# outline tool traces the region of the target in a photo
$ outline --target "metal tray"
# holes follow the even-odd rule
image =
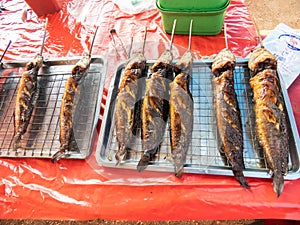
[[[60,107],[66,80],[71,74],[71,68],[81,57],[72,58],[62,58],[45,61],[43,66],[38,75],[38,80],[40,87],[40,94],[31,118],[29,126],[21,141],[22,150],[17,153],[12,150],[12,141],[14,133],[14,119],[15,99],[20,78],[27,61],[21,62],[10,62],[3,64],[0,73],[0,157],[17,157],[40,158],[51,158],[59,148],[60,144],[59,139],[59,119]],[[88,74],[78,87],[78,92],[75,96],[74,115],[73,119],[74,129],[74,133],[80,152],[71,152],[70,158],[84,159],[90,154],[92,141],[99,114],[106,71],[106,62],[100,57],[93,57]]]
[[[190,87],[193,96],[194,104],[194,126],[191,144],[187,157],[184,172],[189,173],[224,175],[233,176],[231,169],[225,164],[219,152],[217,137],[216,124],[213,103],[213,94],[211,76],[211,60],[198,60],[193,62],[193,69]],[[246,170],[244,172],[245,176],[267,178],[269,177],[264,158],[261,150],[258,146],[254,130],[254,118],[253,103],[249,79],[250,78],[247,59],[238,59],[234,74],[235,76],[235,88],[237,95],[242,119],[244,143],[244,158]],[[118,147],[115,130],[114,121],[114,105],[123,68],[122,64],[116,73],[115,78],[109,91],[107,99],[107,105],[103,120],[96,152],[96,157],[99,164],[108,167],[115,167],[116,162],[114,157]],[[289,172],[285,179],[296,179],[300,177],[299,169],[299,137],[287,91],[282,89],[287,110],[290,136],[290,149]],[[166,130],[165,137],[160,150],[155,160],[147,168],[147,170],[167,172],[173,172],[174,170],[170,155],[169,123]],[[135,169],[142,153],[141,143],[140,138],[137,138],[135,151],[130,152],[126,158],[117,168],[124,169]],[[148,67],[154,62],[147,62]]]

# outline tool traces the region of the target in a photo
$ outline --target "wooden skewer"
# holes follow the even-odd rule
[[[188,50],[189,52],[191,49],[191,44],[192,30],[193,20],[191,20],[190,23],[189,35]]]
[[[263,41],[260,34],[258,26],[255,19],[253,17],[253,21],[257,34],[261,48],[264,48]]]
[[[48,23],[48,18],[46,18],[44,29],[44,34],[41,47],[40,54],[41,55],[42,55],[44,47],[45,40],[46,36],[46,34]]]
[[[229,47],[228,49],[228,44],[227,31],[227,26],[225,22],[224,24],[224,35],[226,48],[228,51]]]
[[[7,46],[2,55],[0,59],[0,64],[2,60],[7,51],[10,46],[12,42],[11,40],[10,40]]]
[[[173,44],[174,34],[177,20],[175,19],[173,23],[172,31],[170,43],[170,46],[169,50],[171,51]]]
[[[89,56],[91,56],[92,50],[94,43],[95,39],[99,26],[97,26],[92,40],[89,52]]]

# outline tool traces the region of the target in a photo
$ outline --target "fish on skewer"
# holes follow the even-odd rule
[[[65,86],[65,90],[62,99],[60,110],[60,118],[59,122],[60,130],[59,138],[60,144],[60,148],[52,157],[51,161],[54,163],[58,161],[59,159],[68,157],[70,156],[70,152],[79,151],[79,149],[74,135],[73,124],[74,105],[75,95],[78,91],[78,86],[83,79],[87,74],[90,66],[91,60],[92,47],[93,47],[98,28],[97,26],[92,40],[89,53],[85,54],[71,69],[71,76],[67,80]]]
[[[116,137],[118,144],[118,149],[115,155],[116,165],[119,165],[128,152],[132,147],[135,140],[140,121],[140,117],[139,113],[140,109],[139,102],[139,84],[138,80],[144,76],[146,72],[146,59],[144,55],[144,50],[146,39],[147,31],[146,27],[144,38],[144,43],[143,47],[142,52],[139,52],[130,58],[125,65],[125,67],[120,83],[116,100],[115,107],[115,115]]]
[[[213,88],[214,104],[217,124],[217,128],[220,145],[220,153],[225,156],[232,170],[235,177],[244,188],[250,188],[244,176],[243,171],[245,168],[243,156],[243,134],[240,113],[236,94],[234,88],[234,71],[236,63],[236,59],[233,53],[227,47],[220,51],[212,62]]]
[[[39,69],[43,66],[43,58],[42,54],[44,46],[44,42],[46,37],[46,31],[48,23],[48,19],[46,19],[44,30],[44,36],[42,42],[40,53],[36,54],[36,56],[31,61],[26,64],[25,70],[22,74],[20,80],[19,86],[17,92],[15,107],[14,118],[14,130],[13,145],[13,149],[16,153],[20,147],[21,143],[20,143],[22,136],[26,133],[32,114],[39,95],[39,88],[38,81],[37,77]]]
[[[186,159],[186,155],[188,151],[192,137],[193,123],[193,112],[194,108],[192,95],[189,89],[189,85],[191,77],[192,71],[193,56],[190,50],[191,39],[192,25],[193,20],[191,20],[190,26],[189,43],[188,50],[184,54],[180,60],[174,66],[174,70],[175,76],[174,80],[170,83],[170,102],[169,100],[170,108],[170,134],[171,152],[174,165],[175,177],[182,178],[183,170]]]
[[[137,170],[140,172],[147,168],[149,162],[154,159],[155,155],[158,151],[163,140],[164,135],[169,113],[169,84],[173,78],[173,70],[172,66],[173,56],[171,51],[176,23],[176,19],[174,21],[172,34],[170,48],[163,53],[159,58],[155,64],[151,67],[152,73],[146,81],[145,93],[141,109],[142,131],[141,137],[142,143],[143,154],[137,166]]]
[[[252,52],[249,59],[248,66],[250,69],[251,77],[249,82],[253,92],[255,119],[255,127],[257,139],[259,144],[263,150],[267,165],[273,179],[273,188],[278,197],[281,195],[284,187],[284,177],[288,171],[289,143],[287,124],[287,118],[283,96],[280,87],[280,83],[277,72],[277,61],[275,56],[263,46],[263,45],[261,40],[261,46]]]

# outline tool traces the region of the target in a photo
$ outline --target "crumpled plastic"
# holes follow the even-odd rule
[[[57,219],[88,220],[96,218],[126,220],[186,220],[260,218],[289,219],[300,220],[298,191],[300,187],[300,180],[287,180],[282,195],[278,199],[272,189],[272,179],[247,178],[251,190],[242,189],[234,177],[196,174],[184,174],[180,180],[171,173],[145,171],[141,173],[131,170],[121,170],[117,168],[107,168],[97,163],[95,153],[95,146],[87,160],[63,159],[54,164],[48,159],[0,158],[0,219],[16,218],[21,219]],[[110,0],[66,0],[60,12],[46,16],[49,21],[44,53],[44,57],[49,59],[53,58],[79,56],[88,51],[95,26],[99,28],[92,54],[106,58],[108,63],[104,92],[97,130],[98,135],[100,128],[108,89],[110,82],[116,71],[116,66],[124,61],[126,57],[121,51],[121,45],[118,43],[114,46],[110,33],[110,29],[115,29],[127,48],[133,35],[134,46],[132,51],[138,51],[142,46],[145,25],[148,31],[145,55],[147,59],[156,59],[169,46],[170,36],[163,31],[160,13],[155,9],[132,15],[123,12]],[[26,24],[22,20],[22,13],[26,6],[22,0],[13,1],[7,0],[2,2],[8,9],[0,13],[1,26],[0,41],[0,54],[4,49],[11,38],[13,42],[3,61],[31,59],[40,48],[45,17],[38,18],[33,12],[29,12]],[[226,15],[228,46],[237,57],[246,57],[257,44],[257,34],[247,8],[243,0],[232,0]],[[214,54],[225,47],[224,33],[214,36],[193,36],[191,50],[197,59]],[[300,81],[298,78],[288,90],[297,121],[299,121],[299,96]],[[173,50],[175,58],[179,58],[187,48],[188,36],[175,34]],[[116,54],[116,47],[121,55]]]

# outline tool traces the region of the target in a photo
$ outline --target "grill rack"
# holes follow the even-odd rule
[[[232,172],[226,161],[221,156],[219,151],[217,131],[213,102],[213,93],[211,77],[211,60],[196,60],[193,64],[193,69],[190,87],[194,102],[194,125],[191,144],[187,157],[184,172],[189,173],[205,174],[226,175],[233,176]],[[253,109],[252,91],[249,82],[250,77],[247,59],[238,59],[234,73],[235,85],[235,89],[241,114],[244,143],[244,160],[246,169],[244,172],[245,176],[252,177],[270,178],[268,172],[263,154],[257,142],[254,129],[255,127],[255,115]],[[142,155],[142,150],[140,136],[136,136],[136,141],[132,151],[131,149],[125,159],[116,167],[116,161],[114,157],[118,148],[114,123],[114,105],[120,80],[125,65],[121,65],[116,74],[108,95],[106,104],[110,104],[105,110],[96,153],[96,157],[99,164],[108,167],[114,167],[122,169],[135,169]],[[299,137],[288,96],[286,90],[282,89],[287,110],[289,130],[291,135],[290,142],[290,149],[289,172],[285,179],[296,179],[300,177],[299,172]],[[169,136],[169,122],[168,122],[162,145],[154,161],[151,161],[147,169],[151,171],[173,172],[174,168],[171,159],[171,152]],[[153,61],[147,61],[148,69],[155,62]]]
[[[15,100],[21,75],[25,70],[24,66],[27,62],[10,62],[3,65],[3,69],[0,70],[0,153],[0,157],[15,157],[38,158],[51,158],[59,149],[60,144],[59,139],[59,119],[60,107],[66,81],[71,74],[71,68],[80,58],[75,57],[73,58],[62,58],[45,61],[43,67],[40,71],[38,77],[38,81],[40,88],[39,97],[35,106],[27,131],[23,136],[21,142],[22,149],[15,153],[12,148],[12,142],[14,134],[14,116]],[[68,158],[76,158],[81,159],[85,158],[90,154],[93,134],[98,120],[106,70],[105,66],[106,61],[99,57],[92,57],[90,68],[87,75],[78,87],[78,91],[75,95],[74,113],[73,120],[75,138],[79,148],[79,152],[72,152]]]

